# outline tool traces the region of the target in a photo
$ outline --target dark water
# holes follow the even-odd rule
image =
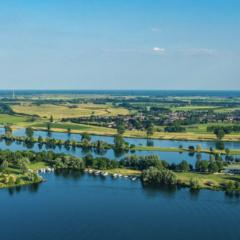
[[[223,240],[240,240],[240,234],[239,222],[240,216],[240,199],[227,197],[223,192],[203,191],[196,193],[190,193],[188,189],[175,190],[165,189],[155,189],[143,188],[140,181],[132,181],[124,179],[101,178],[78,173],[61,175],[48,174],[44,176],[48,181],[37,186],[24,187],[16,189],[5,189],[0,191],[0,219],[1,239],[8,240],[24,239],[29,240],[73,240],[78,239],[85,240],[104,239],[108,240],[137,239],[141,240],[156,239],[181,240],[210,240],[214,239]]]

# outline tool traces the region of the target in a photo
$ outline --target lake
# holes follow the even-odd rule
[[[52,174],[45,174],[44,178],[48,181],[38,185],[34,185],[18,188],[0,190],[1,213],[0,215],[1,239],[8,240],[22,239],[27,240],[74,240],[78,239],[85,240],[103,239],[108,240],[137,239],[141,240],[154,239],[183,240],[210,240],[214,239],[223,240],[240,240],[240,234],[239,222],[240,216],[240,206],[239,199],[226,196],[223,192],[218,192],[203,190],[198,193],[192,193],[187,189],[180,190],[165,188],[161,189],[147,188],[143,187],[140,181],[131,181],[123,178],[115,179],[109,177],[103,178],[75,172],[76,173]]]

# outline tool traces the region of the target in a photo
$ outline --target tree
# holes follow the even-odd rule
[[[125,125],[123,121],[117,121],[116,127],[117,129],[117,133],[122,135],[125,131]]]
[[[230,154],[230,150],[231,149],[227,148],[225,150],[226,155],[229,155]]]
[[[224,150],[225,146],[224,142],[222,141],[217,141],[216,144],[216,149],[223,150]]]
[[[175,185],[177,182],[177,178],[175,174],[175,173],[170,170],[164,169],[159,169],[154,167],[150,167],[149,169],[143,171],[142,176],[142,181],[145,183],[153,185],[159,185],[163,184],[168,185]]]
[[[208,170],[208,168],[209,162],[204,160],[197,160],[195,164],[195,167],[196,171],[201,172],[207,172]]]
[[[7,160],[5,160],[1,163],[0,167],[3,171],[4,170],[8,168],[9,164]]]
[[[71,128],[69,127],[68,126],[67,131],[68,135],[71,135]]]
[[[210,161],[208,168],[209,172],[214,173],[219,171],[219,168],[217,163],[215,162],[217,161]]]
[[[43,140],[42,136],[39,136],[38,139],[38,143],[40,143],[40,145],[43,141]]]
[[[114,138],[114,147],[116,150],[120,150],[124,149],[125,142],[122,136],[120,135],[116,135]]]
[[[190,170],[190,167],[187,161],[185,160],[183,160],[178,166],[178,170],[181,171],[186,172]]]
[[[225,135],[225,133],[223,129],[222,128],[218,128],[214,130],[214,134],[215,134],[218,140],[222,140]]]
[[[28,138],[33,138],[34,131],[33,130],[31,127],[28,127],[25,129],[25,133]]]
[[[200,185],[198,180],[196,179],[191,178],[189,183],[190,187],[192,190],[196,190],[200,189]]]
[[[6,136],[7,135],[12,135],[12,129],[9,125],[5,125],[4,128]]]
[[[17,164],[20,170],[24,173],[28,171],[27,163],[28,164],[29,163],[29,159],[25,157],[22,158],[17,161]]]
[[[50,132],[51,130],[51,123],[48,122],[47,125],[47,131]]]
[[[85,141],[90,142],[91,140],[91,136],[87,133],[82,133],[81,137],[81,141]]]
[[[52,114],[50,117],[50,121],[52,124],[54,120]]]
[[[150,123],[147,127],[147,136],[148,138],[153,135],[154,132],[154,128],[152,123]]]

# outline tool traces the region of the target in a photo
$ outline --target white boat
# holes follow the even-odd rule
[[[102,171],[95,171],[95,175],[99,175],[101,172]]]

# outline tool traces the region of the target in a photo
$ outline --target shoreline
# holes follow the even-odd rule
[[[143,136],[138,135],[131,135],[127,133],[124,133],[123,136],[125,138],[139,139],[150,140],[159,140],[180,141],[186,141],[193,142],[191,141],[208,142],[216,142],[217,140],[214,134],[208,134],[212,136],[210,137],[203,136],[207,134],[200,134],[199,133],[197,138],[189,137],[175,136],[173,135],[178,135],[183,133],[172,133],[174,134],[165,133],[164,132],[165,136],[153,136],[149,137],[145,136],[147,134],[143,134]],[[86,133],[90,135],[99,136],[113,137],[117,134],[115,133],[97,132],[93,131],[81,130],[73,130],[75,129],[71,130],[71,134],[81,134]],[[240,135],[227,135],[221,140],[224,142],[239,142],[240,144]],[[67,133],[66,129],[60,128],[52,128],[50,132],[64,133],[67,134]],[[30,126],[35,131],[42,131],[47,132],[46,128]],[[17,126],[13,126],[13,129],[25,129],[26,127],[15,125]],[[197,134],[191,133],[185,133],[187,134],[194,135],[196,136]],[[169,136],[172,135],[174,136]]]
[[[177,177],[177,183],[174,185],[161,185],[164,186],[184,188],[188,188],[190,190],[198,191],[202,190],[219,191],[223,191],[227,192],[226,186],[229,182],[233,183],[240,180],[240,176],[227,174],[223,173],[198,173],[193,171],[189,172],[180,172],[174,171],[174,173]],[[78,172],[95,176],[104,177],[109,177],[123,179],[127,177],[127,179],[135,181],[137,179],[141,181],[144,186],[156,187],[157,188],[162,186],[160,185],[153,185],[142,181],[141,178],[142,171],[138,170],[131,169],[125,168],[121,168],[101,170],[92,168],[87,168],[84,170]],[[41,180],[37,181],[29,182],[25,182],[20,184],[8,185],[0,185],[0,191],[4,189],[8,189],[25,186],[30,186],[30,185],[43,183],[47,181],[40,174]],[[192,179],[198,181],[198,188],[195,189],[191,187],[191,183]],[[42,168],[35,168],[34,171],[36,172]],[[103,175],[100,173],[107,173],[107,175]],[[50,175],[55,172],[49,172]],[[65,170],[72,170],[70,169],[62,169]]]

